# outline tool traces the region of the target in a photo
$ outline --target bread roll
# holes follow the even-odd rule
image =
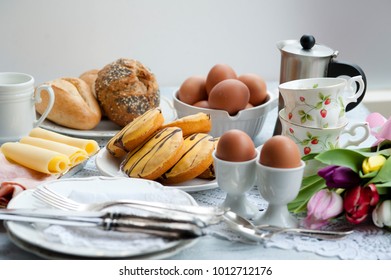
[[[160,103],[160,94],[158,84],[154,75],[141,63],[135,60],[127,59],[122,58],[106,66],[98,72],[98,76],[95,83],[95,89],[98,101],[105,115],[112,121],[122,127],[124,127],[134,119],[151,109],[158,107]]]
[[[95,98],[96,98],[95,86],[95,82],[99,71],[99,69],[91,69],[93,70],[89,70],[80,75],[79,78],[85,81],[89,86]]]
[[[52,87],[55,94],[55,101],[52,109],[48,115],[48,119],[60,125],[75,129],[86,130],[93,129],[101,121],[101,111],[98,103],[86,82],[79,78],[61,78],[45,83]],[[41,95],[42,99],[42,102],[36,104],[36,110],[41,114],[43,113],[48,103],[49,98],[47,91],[42,91]]]

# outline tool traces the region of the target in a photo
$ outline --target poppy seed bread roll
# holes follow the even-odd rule
[[[135,60],[122,58],[112,63],[107,65],[99,71],[95,83],[95,89],[97,98],[104,113],[110,120],[122,127],[126,126],[130,122],[147,111],[154,108],[158,107],[160,103],[160,94],[158,84],[153,73],[141,63]]]

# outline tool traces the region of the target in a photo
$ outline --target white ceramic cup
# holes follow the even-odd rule
[[[255,163],[259,156],[259,151],[256,149],[256,155],[252,160],[241,162],[232,162],[219,159],[215,154],[215,150],[212,154],[214,161],[215,172],[218,186],[227,193],[224,201],[221,205],[225,208],[230,208],[230,210],[246,218],[251,219],[258,213],[258,208],[247,199],[246,194],[251,188],[255,186]]]
[[[25,136],[35,127],[39,126],[49,113],[53,106],[54,102],[54,93],[51,87],[47,85],[41,85],[34,90],[34,78],[28,74],[9,72],[0,73],[0,144],[11,141],[17,141],[24,136]],[[40,94],[43,89],[49,93],[49,103],[45,111],[38,120],[36,119],[35,102],[41,102]]]
[[[286,136],[292,139],[298,146],[302,156],[311,153],[315,153],[339,147],[344,148],[350,146],[357,146],[368,138],[370,131],[367,123],[357,123],[347,128],[348,122],[347,118],[341,119],[340,123],[337,127],[321,128],[307,127],[307,126],[294,123],[287,119],[285,109],[279,111],[279,118],[282,125],[282,135]],[[348,137],[340,144],[340,136],[344,135],[345,133]],[[362,130],[362,135],[356,137],[360,130]]]
[[[305,165],[305,164],[302,160],[300,167],[294,168],[275,168],[262,165],[257,160],[256,165],[256,183],[261,196],[269,203],[264,213],[263,213],[252,222],[256,225],[270,225],[289,228],[298,226],[299,224],[298,220],[288,211],[288,203],[294,200],[298,194],[301,186]]]
[[[319,78],[301,79],[288,82],[279,85],[279,90],[284,100],[287,117],[291,122],[307,126],[325,128],[338,126],[340,122],[345,116],[345,109],[348,104],[352,102],[356,102],[363,93],[365,86],[364,82],[361,76],[356,76],[347,80],[343,78]],[[353,84],[359,84],[357,92]]]

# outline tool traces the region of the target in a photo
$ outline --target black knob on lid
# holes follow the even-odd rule
[[[300,40],[300,43],[303,49],[308,50],[312,48],[315,44],[315,40],[314,36],[310,35],[303,35]]]

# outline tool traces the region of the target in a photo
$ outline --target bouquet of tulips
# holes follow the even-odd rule
[[[391,227],[391,119],[379,123],[379,115],[375,113],[368,116],[367,120],[371,128],[376,127],[371,133],[378,139],[372,147],[357,149],[334,149],[315,154],[310,154],[303,157],[303,161],[317,161],[321,167],[316,174],[303,178],[301,189],[297,198],[288,205],[290,211],[297,213],[307,211],[307,215],[302,224],[308,228],[320,228],[324,226],[333,218],[344,216],[349,223],[358,224],[371,219],[377,227]]]

